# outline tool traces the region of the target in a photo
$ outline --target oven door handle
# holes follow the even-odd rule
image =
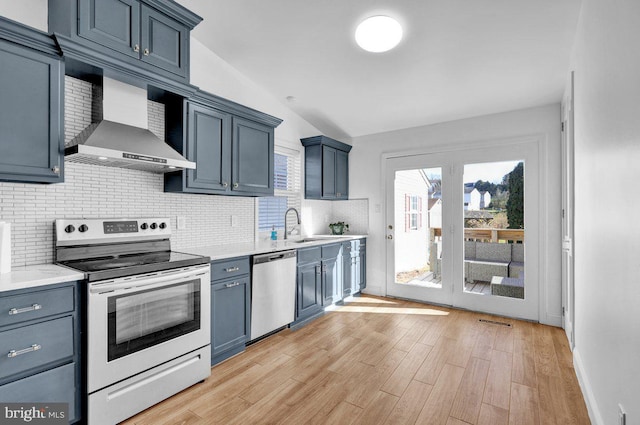
[[[89,289],[90,294],[98,294],[112,292],[123,289],[128,290],[135,290],[140,288],[151,289],[164,286],[169,282],[175,282],[190,277],[195,277],[204,275],[209,273],[209,265],[204,265],[198,268],[192,268],[188,270],[165,273],[160,276],[156,275],[144,278],[124,281],[120,282],[116,281],[112,283],[98,284],[91,285]]]

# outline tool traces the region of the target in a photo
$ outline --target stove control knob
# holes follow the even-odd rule
[[[80,226],[78,230],[83,233],[87,231],[88,230],[88,226],[84,224]]]
[[[72,225],[67,225],[64,230],[65,230],[66,233],[71,233],[75,231],[75,227]]]
[[[160,230],[161,229],[163,229],[167,228],[167,224],[165,222],[161,222],[159,225]]]
[[[158,227],[157,223],[152,223],[150,226],[151,229],[156,229]]]
[[[146,230],[148,228],[148,224],[146,223],[142,223],[140,227],[142,230]]]

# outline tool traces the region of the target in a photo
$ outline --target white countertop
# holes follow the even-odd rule
[[[340,236],[326,235],[315,235],[306,237],[303,239],[314,239],[313,241],[299,242],[298,238],[274,241],[268,240],[251,243],[217,245],[198,247],[179,249],[175,250],[178,251],[197,255],[201,255],[210,257],[212,261],[217,260],[279,251],[303,248],[357,239],[366,238],[368,235],[344,235]]]
[[[84,273],[53,264],[42,264],[19,267],[14,267],[10,273],[0,274],[0,292],[29,288],[46,285],[79,280],[83,280],[85,277]]]

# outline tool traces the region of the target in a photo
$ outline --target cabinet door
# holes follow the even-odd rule
[[[336,199],[348,199],[348,189],[349,185],[348,176],[348,153],[343,151],[337,150],[336,153],[335,184],[336,190],[335,188],[336,194],[335,192]]]
[[[337,150],[327,146],[322,146],[322,199],[334,199],[336,196],[336,172]]]
[[[297,267],[297,299],[296,320],[311,316],[321,310],[322,306],[322,274],[321,269],[322,267],[320,262],[317,262],[299,266]]]
[[[211,348],[212,358],[239,346],[244,346],[249,337],[250,327],[250,287],[249,276],[212,284],[211,297]]]
[[[330,305],[340,300],[342,292],[341,283],[342,279],[338,275],[337,259],[332,259],[328,260],[322,260],[322,267],[323,289],[323,306]]]
[[[180,76],[187,77],[186,73],[188,69],[187,56],[189,31],[185,26],[150,8],[143,5],[141,9],[141,42],[140,46],[142,60]]]
[[[187,170],[187,186],[193,188],[224,192],[228,190],[230,175],[230,139],[231,116],[216,110],[190,103],[188,110],[187,159],[196,162],[196,170]]]
[[[232,190],[249,195],[267,196],[273,195],[274,161],[274,128],[241,118],[233,117],[232,157]]]
[[[139,58],[140,52],[140,3],[136,0],[79,0],[79,36],[91,40],[101,45],[132,57]]]
[[[27,182],[62,182],[62,165],[64,144],[62,127],[64,70],[62,62],[56,58],[10,43],[0,40],[0,136],[0,180],[7,180]]]

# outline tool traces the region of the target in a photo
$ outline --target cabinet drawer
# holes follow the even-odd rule
[[[77,419],[75,402],[75,364],[73,363],[44,372],[1,386],[0,387],[0,401],[12,403],[69,403],[69,408],[68,413],[69,422],[73,422]]]
[[[240,257],[231,259],[211,262],[211,280],[216,281],[250,273],[250,262],[249,257]]]
[[[4,297],[0,297],[0,326],[8,325],[61,313],[69,312],[74,310],[74,291],[73,287],[70,286],[48,290],[37,291],[19,295]]]
[[[297,253],[297,263],[302,264],[312,262],[318,262],[322,259],[322,254],[321,247],[316,247],[299,249]]]
[[[28,371],[40,368],[46,365],[72,358],[74,353],[73,330],[73,318],[68,316],[2,332],[0,332],[0,383],[7,377],[23,374]],[[9,358],[10,353],[15,355]]]

